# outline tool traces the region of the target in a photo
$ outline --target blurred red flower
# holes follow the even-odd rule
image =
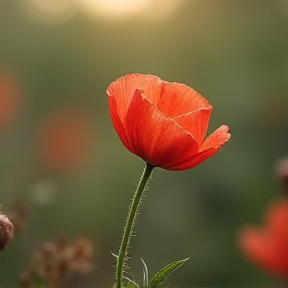
[[[184,170],[192,168],[218,152],[219,150],[231,137],[228,127],[225,124],[220,127],[204,141],[211,113],[213,108],[204,97],[188,86],[180,83],[171,83],[161,80],[158,76],[138,74],[129,74],[118,79],[110,84],[107,90],[110,114],[115,128],[122,142],[128,150],[138,156],[151,165],[170,170]]]
[[[71,109],[65,109],[51,115],[40,125],[37,137],[37,150],[40,161],[44,167],[56,172],[66,172],[74,169],[82,165],[91,147],[92,137],[93,133],[92,128],[92,122],[85,112]]]
[[[288,200],[286,199],[275,201],[268,209],[265,216],[265,224],[263,228],[259,228],[251,226],[246,227],[241,230],[239,234],[239,244],[244,256],[266,271],[267,272],[283,278],[288,279]]]
[[[5,74],[1,74],[0,77],[0,131],[3,131],[13,123],[19,112],[20,108],[20,91],[19,87],[14,78],[10,76]]]

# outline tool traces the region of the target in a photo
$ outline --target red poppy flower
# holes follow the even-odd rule
[[[264,228],[247,227],[242,230],[239,235],[239,241],[243,254],[249,259],[267,272],[283,278],[288,279],[288,200],[279,200],[271,205],[266,213],[265,224]]]
[[[47,168],[57,172],[66,172],[74,169],[82,165],[90,149],[92,142],[91,136],[92,134],[92,121],[81,111],[70,109],[65,109],[51,115],[40,125],[38,134],[37,135],[37,152],[42,164]]]
[[[230,135],[228,127],[225,124],[220,127],[204,141],[211,113],[213,108],[204,97],[188,86],[184,84],[162,81],[159,77],[151,75],[135,74],[131,74],[122,77],[110,84],[107,90],[110,114],[115,128],[121,140],[127,149],[144,160],[151,165],[171,170],[184,170],[192,168],[218,152],[221,147],[230,139]]]

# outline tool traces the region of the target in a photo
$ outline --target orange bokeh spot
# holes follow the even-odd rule
[[[238,240],[241,251],[245,257],[268,273],[273,274],[287,280],[288,278],[288,245],[287,247],[288,239],[288,201],[286,197],[282,199],[279,199],[270,204],[265,214],[265,222],[262,227],[248,226],[241,229],[238,238]]]
[[[93,130],[92,120],[82,111],[70,109],[66,109],[51,115],[41,124],[37,137],[37,149],[40,160],[44,167],[55,172],[68,172],[74,169],[81,167],[84,163],[91,149]]]
[[[19,113],[20,107],[20,94],[19,87],[13,78],[9,76],[3,74],[1,75],[0,76],[0,132],[8,128],[15,120]]]

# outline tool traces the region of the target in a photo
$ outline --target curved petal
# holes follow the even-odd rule
[[[225,143],[229,140],[231,136],[229,132],[229,128],[225,125],[223,125],[220,127],[205,140],[198,153],[191,151],[187,157],[181,161],[177,162],[175,162],[173,166],[168,167],[169,170],[178,171],[190,169],[198,165],[204,161],[217,153]]]
[[[136,90],[128,111],[125,126],[127,138],[135,154],[139,156],[152,165],[164,168],[171,166],[177,161],[185,159],[190,150],[196,152],[198,149],[198,145],[196,140],[173,120],[166,117],[150,102],[146,99],[143,91]]]
[[[117,113],[121,121],[123,122],[127,113],[128,108],[136,90],[137,89],[145,91],[146,96],[153,104],[155,100],[152,101],[151,99],[156,99],[160,96],[162,81],[159,77],[151,75],[146,75],[134,73],[119,78],[110,84],[106,90],[108,97],[114,97],[117,104]]]
[[[230,131],[227,125],[222,125],[207,138],[206,139],[202,145],[199,151],[200,152],[204,151],[208,149],[215,148],[221,148],[231,137]]]
[[[242,230],[239,235],[239,241],[240,247],[243,253],[248,259],[252,260],[255,264],[269,272],[278,276],[287,278],[287,273],[288,269],[287,262],[282,254],[277,252],[276,248],[273,244],[268,237],[267,233],[257,231],[255,228],[247,228]]]
[[[212,106],[211,108],[199,109],[193,112],[181,115],[177,117],[173,118],[178,124],[186,130],[190,132],[197,141],[199,146],[199,148],[202,144],[207,131],[211,113],[212,113]]]
[[[182,161],[176,162],[171,166],[170,166],[166,169],[173,171],[180,171],[190,169],[200,164],[207,159],[214,155],[219,151],[221,147],[217,146],[219,147],[214,147],[206,150],[202,152],[194,154],[191,151],[191,154],[187,155]],[[192,156],[189,155],[191,155],[192,153]]]
[[[170,83],[170,82],[163,81],[161,95],[156,104],[160,111],[162,111],[166,116],[171,118],[197,110],[202,108],[211,109],[212,107],[204,97],[200,95],[200,94],[190,87],[184,84],[174,82]]]
[[[127,138],[123,123],[122,123],[120,118],[117,113],[117,104],[114,97],[108,97],[109,110],[111,119],[115,129],[120,139],[124,145],[130,152],[134,153],[134,151],[130,145],[127,139]]]
[[[287,268],[287,274],[288,272],[288,217],[288,200],[284,199],[286,200],[279,200],[272,204],[267,212],[266,217],[267,227],[276,244],[275,244],[278,248],[281,254],[285,255],[286,256]]]

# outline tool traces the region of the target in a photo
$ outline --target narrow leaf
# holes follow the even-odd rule
[[[186,258],[186,259],[173,262],[169,264],[163,268],[158,272],[156,274],[152,279],[150,285],[151,288],[155,288],[156,287],[162,282],[172,273],[185,263],[189,258]]]
[[[139,286],[136,282],[132,280],[127,277],[124,276],[123,279],[123,287],[128,288],[139,288]]]
[[[149,284],[148,275],[148,268],[145,262],[142,258],[140,258],[143,264],[143,286],[144,288],[148,288]]]

